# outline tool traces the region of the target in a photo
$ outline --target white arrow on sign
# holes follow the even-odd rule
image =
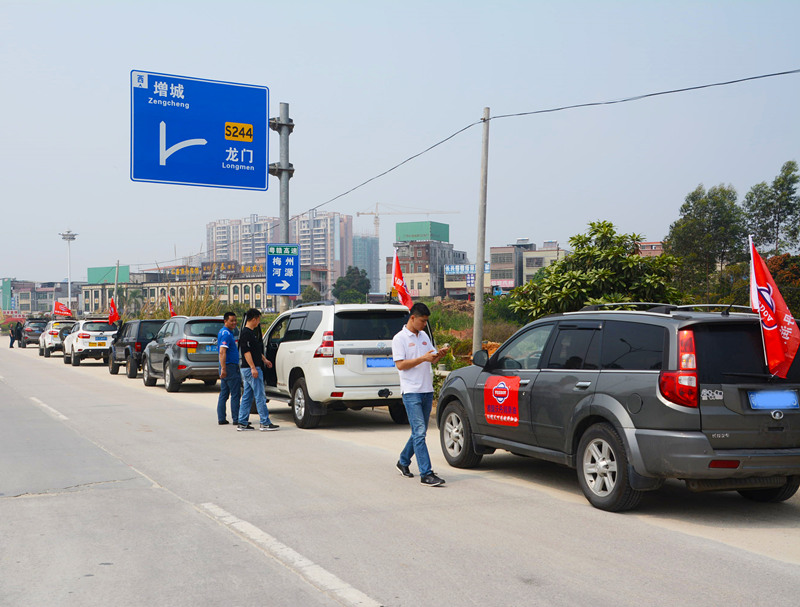
[[[286,290],[290,285],[290,283],[284,279],[282,282],[276,283],[276,286],[280,287],[282,290]]]
[[[174,153],[186,147],[197,145],[207,145],[207,140],[201,138],[185,140],[174,145],[169,148],[166,148],[166,125],[164,121],[160,121],[160,159],[160,166],[165,166],[167,158]]]

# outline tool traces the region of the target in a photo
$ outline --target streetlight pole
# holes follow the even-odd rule
[[[75,240],[78,234],[74,233],[70,230],[63,233],[59,233],[63,240],[67,241],[68,251],[68,306],[72,311],[71,292],[71,248],[70,246],[71,242]]]

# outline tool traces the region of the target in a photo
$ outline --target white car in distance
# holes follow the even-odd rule
[[[63,343],[64,357],[64,364],[80,365],[81,361],[86,358],[101,359],[107,365],[112,339],[119,328],[114,324],[108,323],[106,319],[87,319],[77,321],[65,338]]]

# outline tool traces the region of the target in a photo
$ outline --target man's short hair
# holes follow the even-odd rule
[[[224,312],[223,319],[225,323],[230,317],[236,317],[236,313],[232,311]]]
[[[254,308],[249,308],[251,309],[248,309],[245,315],[245,321],[248,322],[253,319],[261,317],[261,313],[258,309]]]
[[[420,317],[424,316],[428,317],[432,314],[426,304],[419,302],[414,304],[413,304],[410,310],[410,315]]]

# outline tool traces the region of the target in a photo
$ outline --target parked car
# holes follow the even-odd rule
[[[62,342],[61,333],[63,329],[70,329],[75,324],[76,320],[51,320],[45,326],[39,339],[39,355],[46,357],[50,357],[53,351],[62,350]]]
[[[144,350],[141,363],[143,381],[146,386],[154,386],[158,378],[163,378],[166,390],[170,392],[178,391],[182,383],[188,379],[202,380],[207,386],[214,386],[219,376],[219,360],[217,336],[223,325],[223,317],[198,317],[174,316],[165,322],[153,340],[148,343]]]
[[[121,365],[125,365],[127,378],[136,378],[141,364],[142,353],[147,344],[155,338],[158,332],[166,321],[162,319],[146,319],[144,320],[133,320],[123,324],[112,341],[108,359],[108,366],[110,374],[117,374]]]
[[[300,306],[279,316],[271,325],[264,340],[266,356],[274,365],[265,372],[267,395],[289,397],[295,423],[300,428],[315,428],[328,410],[360,409],[365,407],[388,406],[392,419],[398,423],[408,423],[401,396],[399,376],[392,357],[391,343],[394,336],[407,321],[410,312],[405,306],[392,304],[333,304],[327,301]]]
[[[77,321],[63,339],[64,363],[79,366],[81,361],[88,358],[102,359],[104,363],[108,362],[109,345],[117,330],[117,325],[108,323],[106,319],[86,319]]]
[[[44,319],[27,319],[22,327],[22,336],[18,343],[18,347],[23,348],[30,344],[38,344],[39,339],[48,321]]]
[[[770,374],[766,368],[758,316],[751,313],[697,311],[697,307],[651,306],[636,311],[595,308],[540,318],[518,331],[490,357],[485,351],[476,352],[473,365],[451,372],[439,395],[437,414],[442,450],[450,466],[466,468],[477,466],[484,455],[500,449],[577,468],[578,483],[592,506],[618,512],[636,507],[644,492],[658,490],[667,478],[682,479],[691,491],[735,490],[747,499],[775,503],[791,498],[800,486],[800,363],[794,365],[785,381]]]

